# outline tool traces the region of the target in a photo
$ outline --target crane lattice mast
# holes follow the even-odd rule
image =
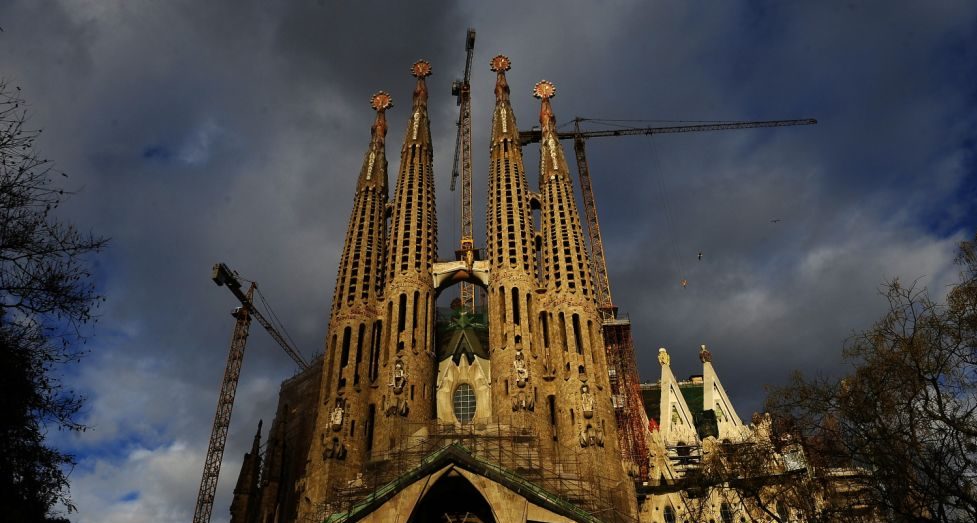
[[[475,36],[475,30],[469,27],[466,38],[466,64],[463,79],[452,82],[452,94],[456,96],[460,108],[454,161],[450,188],[454,192],[457,178],[461,175],[461,231],[460,248],[456,253],[457,258],[466,262],[470,272],[476,256],[473,237],[472,212],[471,107],[470,82]],[[463,282],[460,285],[460,299],[463,307],[470,312],[475,313],[475,287],[473,283]]]
[[[236,320],[218,400],[217,407],[197,498],[193,520],[194,523],[209,523],[211,515],[237,387],[239,379],[250,324],[252,317],[257,320],[302,370],[309,366],[302,356],[254,306],[253,298],[257,285],[252,281],[246,293],[241,291],[241,284],[236,275],[223,262],[214,266],[212,278],[217,285],[226,286],[243,305],[234,310],[232,314]]]

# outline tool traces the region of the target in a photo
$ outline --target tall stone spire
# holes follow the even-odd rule
[[[541,126],[540,171],[543,277],[546,298],[541,311],[546,316],[546,324],[541,329],[557,353],[554,358],[559,362],[555,384],[558,441],[563,446],[581,447],[609,462],[619,462],[618,439],[613,408],[609,399],[610,387],[598,313],[591,288],[588,256],[584,245],[579,213],[574,199],[572,182],[562,146],[557,136],[555,119],[550,101],[556,91],[553,84],[545,80],[537,83],[534,89],[534,96],[541,99],[540,122]],[[616,470],[610,471],[621,480],[625,473],[622,467],[619,477]]]
[[[385,223],[384,216],[387,197],[387,163],[385,155],[385,138],[387,127],[385,116],[386,109],[392,106],[392,100],[386,92],[380,91],[371,98],[371,105],[377,112],[371,131],[371,140],[361,168],[354,198],[354,206],[350,218],[342,257],[339,266],[332,310],[332,320],[345,308],[364,302],[374,305],[382,287],[383,278],[384,234]]]
[[[437,237],[433,169],[433,156],[427,107],[428,93],[425,78],[431,74],[431,65],[421,59],[412,65],[412,73],[417,79],[411,112],[402,149],[398,178],[391,211],[391,230],[387,254],[387,279],[385,283],[383,315],[384,334],[382,344],[381,367],[385,375],[382,386],[375,390],[373,400],[377,407],[377,433],[386,445],[380,451],[388,450],[387,445],[397,440],[404,421],[425,422],[433,418],[433,389],[435,362],[433,347],[433,336],[435,319],[432,270],[436,255]]]
[[[543,381],[542,360],[533,336],[534,308],[533,298],[537,287],[534,239],[530,208],[530,193],[526,178],[516,119],[509,100],[509,90],[505,73],[511,67],[507,56],[499,55],[492,59],[491,68],[497,75],[490,147],[489,186],[487,208],[487,256],[492,276],[488,297],[493,396],[500,399],[493,404],[498,419],[514,426],[531,428],[537,431],[544,442],[552,441],[549,417],[544,413],[547,397]]]
[[[388,93],[381,91],[371,97],[371,105],[376,112],[369,145],[360,171],[333,298],[323,372],[319,394],[320,404],[315,423],[315,432],[309,458],[311,462],[326,463],[313,469],[321,472],[323,476],[315,479],[324,480],[326,474],[336,477],[342,476],[339,471],[356,470],[366,456],[365,446],[355,440],[355,426],[366,427],[374,423],[368,406],[370,388],[377,385],[380,375],[378,355],[381,328],[379,303],[384,270],[387,194],[387,163],[385,155],[385,138],[387,127],[385,111],[393,105]],[[314,481],[310,488],[311,500],[319,496],[319,481]]]

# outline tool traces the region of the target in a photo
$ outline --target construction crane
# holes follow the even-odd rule
[[[649,452],[644,435],[649,426],[646,417],[640,391],[640,384],[629,320],[617,319],[617,308],[613,304],[597,212],[585,150],[585,140],[589,138],[637,135],[648,135],[804,125],[817,124],[815,119],[723,122],[691,125],[633,128],[593,131],[581,131],[580,124],[588,119],[576,117],[573,132],[557,132],[558,139],[573,139],[584,208],[587,219],[591,253],[591,267],[595,288],[595,298],[602,321],[602,333],[608,364],[609,377],[622,457],[633,466],[636,477],[640,482],[649,478]],[[539,129],[520,132],[520,141],[522,145],[541,141],[541,133]],[[682,279],[683,288],[687,282]]]
[[[471,266],[477,257],[477,251],[474,247],[472,220],[472,169],[471,146],[471,105],[470,80],[476,30],[469,28],[466,37],[466,62],[463,80],[456,80],[452,83],[451,91],[460,107],[457,135],[450,189],[454,192],[457,178],[461,176],[461,228],[460,249],[456,251],[456,259],[465,261],[468,265],[467,269],[471,272]],[[460,285],[460,300],[463,307],[471,313],[475,313],[475,287],[473,283],[463,282]]]
[[[236,320],[220,391],[212,430],[193,519],[193,523],[209,523],[213,506],[236,390],[240,374],[250,324],[252,317],[257,320],[302,370],[310,367],[300,354],[257,309],[254,305],[253,299],[257,286],[255,282],[250,282],[247,292],[242,292],[237,273],[233,272],[223,263],[214,264],[212,279],[219,286],[226,286],[243,305],[233,310],[232,315]]]
[[[591,138],[636,135],[651,135],[756,128],[812,125],[818,122],[814,119],[722,122],[692,125],[628,128],[593,131],[581,131],[580,123],[593,119],[576,117],[574,121],[574,131],[557,132],[558,139],[573,139],[584,209],[587,217],[588,229],[591,251],[591,266],[595,288],[595,296],[602,319],[606,321],[616,318],[617,309],[613,304],[597,212],[585,150],[585,140]],[[542,134],[538,128],[520,132],[520,141],[522,145],[539,142]]]

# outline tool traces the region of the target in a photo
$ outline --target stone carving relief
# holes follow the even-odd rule
[[[515,382],[518,387],[524,388],[529,378],[529,371],[521,349],[516,351],[515,358],[513,362],[514,370],[516,379]]]
[[[659,348],[658,359],[660,365],[665,366],[670,366],[670,358],[665,348],[663,347]]]
[[[581,396],[582,411],[584,418],[589,419],[593,417],[595,401],[592,393],[590,393],[588,385],[582,385],[580,390]]]
[[[584,429],[580,432],[580,444],[582,448],[593,447],[604,447],[604,433],[602,427],[595,428],[593,425],[588,423]]]
[[[557,371],[555,367],[552,363],[549,353],[547,352],[544,358],[543,365],[543,379],[547,381],[551,381],[556,378]]]
[[[530,411],[534,411],[534,396],[524,391],[520,391],[512,397],[512,410],[515,411],[523,410]]]
[[[390,384],[394,393],[398,394],[402,393],[407,383],[407,374],[405,366],[402,360],[398,358],[394,365],[392,372],[392,380]]]
[[[331,459],[344,460],[346,456],[347,452],[345,445],[341,443],[338,437],[332,437],[330,443],[324,446],[323,454],[322,456],[323,460]]]
[[[701,363],[712,363],[712,357],[711,352],[707,349],[706,345],[701,345],[699,355]]]
[[[330,415],[330,425],[333,431],[337,431],[341,430],[344,421],[345,405],[345,398],[340,397],[336,398],[335,407]]]
[[[406,416],[409,412],[409,406],[407,398],[393,398],[392,402],[385,410],[385,415],[389,417],[395,415]]]

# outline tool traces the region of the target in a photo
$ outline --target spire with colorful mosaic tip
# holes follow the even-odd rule
[[[554,84],[546,80],[541,80],[534,85],[533,92],[533,96],[542,100],[540,112],[540,121],[542,133],[552,132],[556,132],[556,123],[550,102],[550,99],[554,97],[556,93],[556,89]]]
[[[379,91],[370,98],[370,105],[377,113],[371,129],[371,141],[363,162],[358,184],[359,190],[368,186],[379,189],[385,192],[387,184],[387,163],[385,155],[385,138],[387,131],[387,124],[384,111],[393,106],[391,95],[384,91]]]
[[[505,72],[511,68],[511,60],[506,56],[501,54],[494,57],[490,62],[490,69],[497,74],[497,79],[495,89],[496,102],[497,104],[503,101],[508,101],[510,90],[507,83]]]
[[[428,61],[422,59],[415,62],[411,68],[411,74],[418,79],[413,95],[413,103],[416,108],[422,105],[426,106],[428,98],[428,93],[425,78],[432,74],[432,68]]]
[[[383,145],[387,130],[387,125],[385,117],[385,113],[386,109],[393,107],[392,97],[386,92],[381,90],[374,94],[370,100],[370,105],[377,113],[375,121],[371,129],[371,138],[373,143]]]

